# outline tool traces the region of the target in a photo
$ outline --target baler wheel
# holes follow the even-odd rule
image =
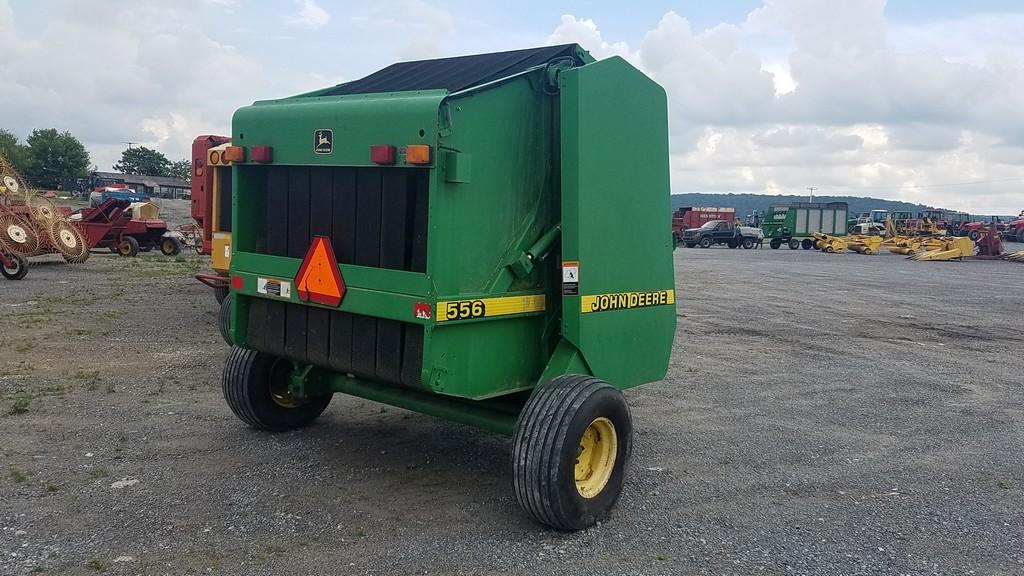
[[[182,245],[178,238],[171,236],[166,236],[161,240],[160,247],[162,253],[166,256],[175,256],[181,253]]]
[[[229,346],[233,345],[231,338],[229,329],[231,304],[231,298],[226,298],[221,302],[218,314],[218,325],[222,338]]]
[[[308,425],[323,412],[331,401],[332,395],[317,396],[303,401],[290,394],[289,385],[292,366],[289,360],[234,346],[225,363],[222,379],[223,393],[228,405],[237,417],[255,429],[277,432],[287,431]]]
[[[140,248],[138,241],[134,237],[126,236],[123,241],[118,247],[118,252],[121,256],[128,257],[134,257],[138,255]]]
[[[12,280],[19,280],[24,278],[28,272],[28,261],[19,255],[14,254],[10,254],[6,257],[15,265],[11,268],[0,265],[0,273],[5,278]]]
[[[518,421],[513,444],[513,476],[515,493],[520,506],[538,522],[564,530],[576,530],[586,528],[607,515],[621,494],[632,442],[632,424],[628,407],[621,392],[600,379],[584,375],[562,375],[539,387],[528,400]]]
[[[229,292],[228,288],[224,287],[218,287],[214,288],[214,292],[215,298],[218,304],[222,304],[228,296]]]

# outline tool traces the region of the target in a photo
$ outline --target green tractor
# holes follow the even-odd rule
[[[322,413],[337,393],[353,395],[512,436],[512,482],[518,502],[536,521],[562,529],[581,529],[604,517],[620,496],[633,441],[631,416],[621,390],[664,378],[669,361],[676,320],[670,213],[666,97],[662,88],[619,57],[598,62],[576,44],[395,64],[359,80],[284,99],[257,102],[234,113],[231,145],[223,153],[232,161],[233,245],[224,323],[233,346],[223,372],[223,393],[234,414],[254,428],[279,432],[307,425]]]

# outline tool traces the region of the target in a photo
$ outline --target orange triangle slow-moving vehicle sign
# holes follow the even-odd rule
[[[314,236],[313,241],[307,253],[295,278],[296,289],[300,300],[331,306],[338,306],[344,296],[346,289],[329,239],[323,236]]]

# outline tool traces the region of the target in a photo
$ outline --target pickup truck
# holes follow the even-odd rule
[[[691,248],[696,246],[707,248],[717,244],[724,244],[732,248],[742,247],[748,249],[755,247],[764,239],[763,232],[758,228],[739,226],[731,222],[723,220],[716,220],[707,222],[698,228],[685,229],[680,236],[680,241],[686,246]]]

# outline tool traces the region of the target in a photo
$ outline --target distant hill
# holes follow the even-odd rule
[[[764,213],[768,207],[774,205],[808,201],[808,195],[783,195],[686,193],[672,195],[672,207],[674,211],[677,207],[688,206],[734,207],[738,216],[742,218],[756,210]],[[916,213],[922,210],[935,208],[927,205],[867,197],[843,196],[814,196],[814,202],[846,202],[849,206],[849,214],[855,214],[876,209],[892,211],[910,211]]]

